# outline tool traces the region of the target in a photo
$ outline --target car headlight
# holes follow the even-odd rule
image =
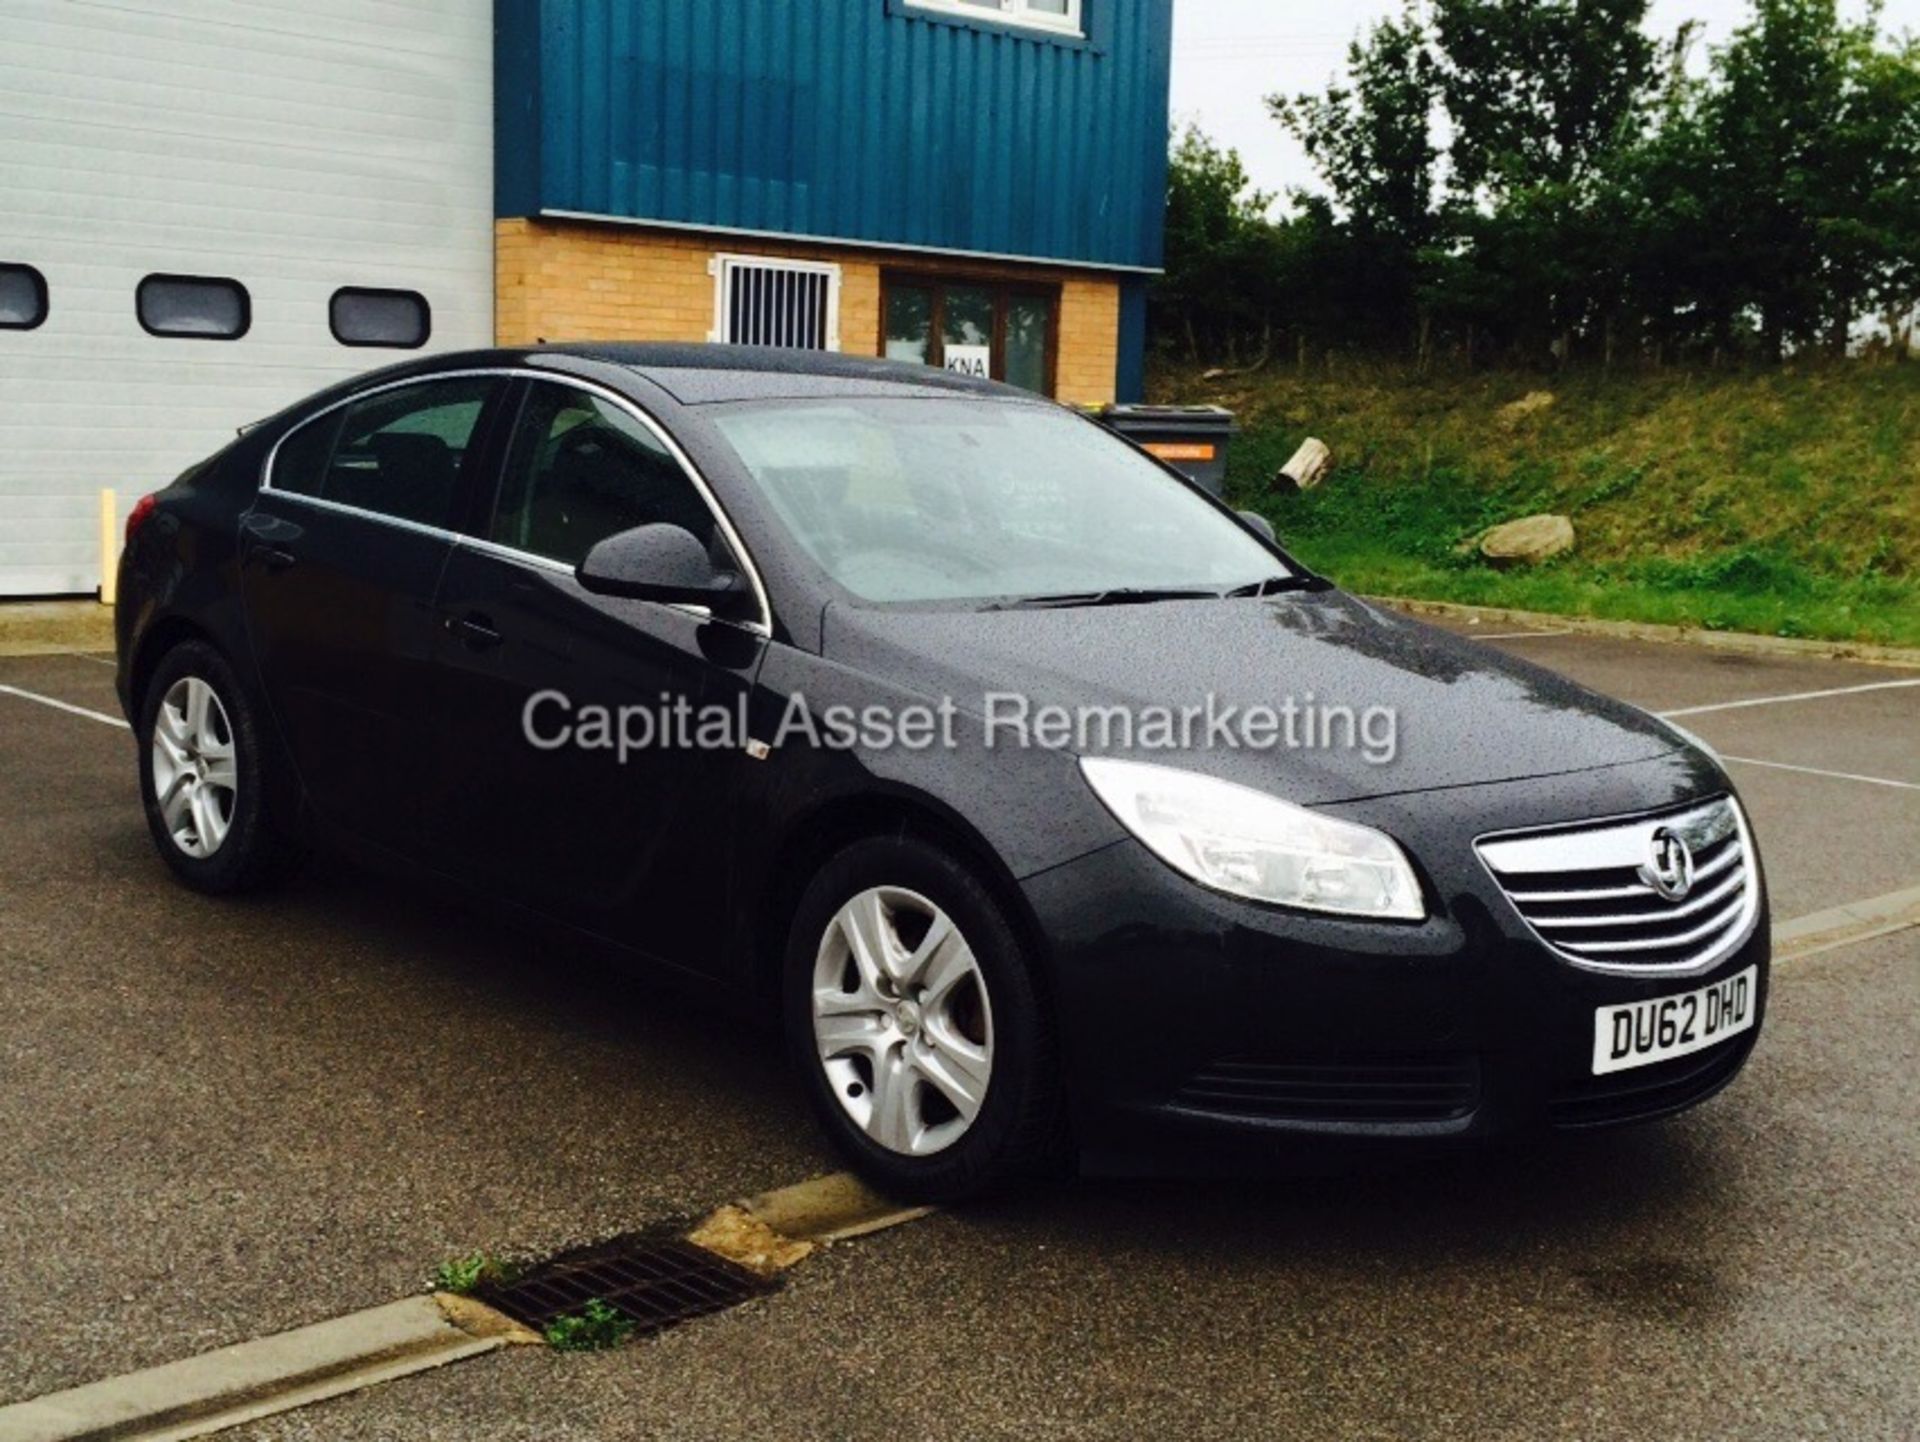
[[[1256,790],[1179,769],[1117,759],[1081,758],[1080,766],[1093,790],[1124,826],[1171,866],[1209,888],[1259,901],[1359,917],[1416,920],[1426,914],[1418,883],[1400,846],[1383,833],[1311,811]]]

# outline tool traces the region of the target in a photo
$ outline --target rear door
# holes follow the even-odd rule
[[[434,619],[432,601],[469,488],[489,486],[486,439],[506,383],[492,375],[459,375],[423,379],[377,390],[314,417],[282,439],[269,461],[269,478],[242,523],[242,586],[255,662],[271,709],[287,740],[315,814],[323,823],[393,850],[418,851],[423,770],[429,756]]]
[[[437,781],[428,823],[435,857],[494,892],[675,962],[702,970],[717,952],[716,908],[723,904],[730,810],[721,799],[728,772],[744,761],[743,736],[693,735],[700,717],[737,713],[766,644],[762,632],[686,608],[594,595],[577,584],[573,569],[596,542],[619,531],[658,521],[682,525],[730,565],[737,564],[711,506],[660,430],[618,399],[594,389],[541,380],[528,383],[502,472],[497,505],[449,559],[440,590]]]

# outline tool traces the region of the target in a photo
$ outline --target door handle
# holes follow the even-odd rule
[[[445,629],[473,649],[488,649],[501,644],[504,638],[500,632],[493,627],[490,616],[475,612],[462,617],[447,616],[444,623]]]
[[[269,513],[255,510],[245,516],[241,522],[243,562],[257,562],[270,572],[284,571],[296,563],[298,555],[285,544],[301,536],[301,528]]]

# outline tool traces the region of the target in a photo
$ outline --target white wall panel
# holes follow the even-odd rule
[[[492,343],[492,3],[481,0],[0,0],[0,261],[33,264],[48,280],[50,318],[36,331],[0,330],[0,595],[88,592],[98,584],[97,490],[115,486],[123,509],[232,437],[235,428],[335,380],[406,357],[409,352],[341,347],[328,332],[327,299],[342,284],[420,290],[433,306],[432,350]],[[150,337],[135,320],[135,286],[153,271],[233,276],[250,290],[253,328],[237,342]]]

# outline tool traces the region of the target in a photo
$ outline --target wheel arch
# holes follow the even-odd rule
[[[1034,983],[1049,994],[1044,936],[1019,884],[987,840],[950,809],[917,792],[891,791],[847,795],[825,800],[797,819],[767,856],[763,883],[752,911],[751,959],[756,996],[769,1007],[777,1005],[781,966],[792,921],[808,885],[831,857],[858,841],[874,837],[912,837],[948,851],[971,868],[1003,908],[1018,937],[1041,965]]]
[[[208,646],[230,667],[238,686],[254,710],[258,731],[267,752],[278,764],[269,767],[268,793],[273,797],[287,834],[303,844],[310,838],[304,785],[265,697],[244,644],[237,647],[201,620],[177,611],[157,617],[143,630],[135,644],[127,674],[128,694],[127,715],[137,735],[142,721],[147,692],[164,658],[184,643],[197,642]]]
[[[158,618],[147,628],[137,644],[128,676],[130,710],[137,728],[152,678],[165,656],[180,645],[190,641],[199,641],[219,652],[238,671],[239,663],[206,627],[182,615],[174,614]]]

